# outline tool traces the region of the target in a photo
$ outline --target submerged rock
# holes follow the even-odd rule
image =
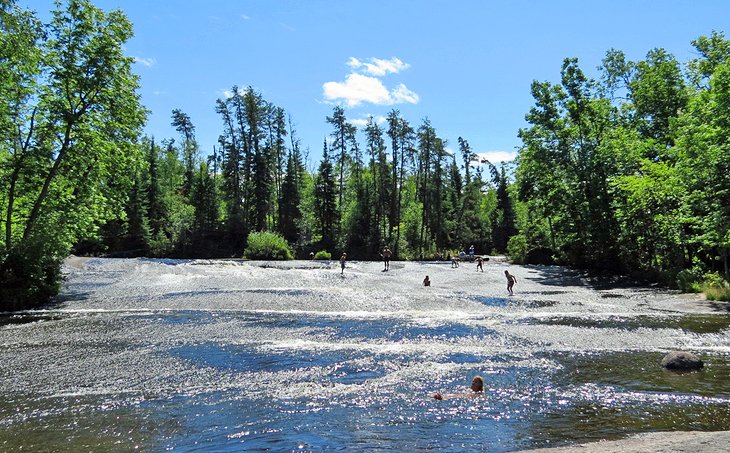
[[[704,364],[700,358],[694,354],[684,351],[672,351],[663,358],[661,365],[667,369],[684,371],[689,370],[697,370],[703,368]]]

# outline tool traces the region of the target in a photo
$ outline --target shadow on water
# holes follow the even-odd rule
[[[709,306],[715,311],[720,312],[730,312],[730,302],[719,302],[711,301],[713,302],[708,302]]]
[[[633,352],[622,353],[574,355],[563,354],[550,357],[562,363],[563,368],[555,373],[551,380],[562,387],[550,406],[545,406],[541,416],[533,418],[523,435],[540,439],[533,447],[620,438],[632,434],[655,431],[730,430],[730,383],[727,379],[730,368],[730,358],[722,355],[704,356],[707,365],[703,370],[689,373],[676,373],[663,369],[660,364],[663,353]]]
[[[523,277],[537,283],[550,286],[569,286],[588,287],[597,290],[628,289],[634,289],[645,290],[648,288],[663,288],[663,286],[654,282],[640,280],[629,276],[606,273],[596,273],[588,271],[571,269],[562,266],[548,265],[525,265],[529,275]],[[608,297],[623,297],[618,295],[609,295]]]
[[[67,316],[57,313],[0,313],[0,327],[12,325],[19,325],[39,322],[54,321],[66,318]]]
[[[472,299],[487,306],[496,307],[509,307],[532,308],[542,308],[556,305],[559,302],[550,300],[533,300],[517,299],[494,297],[477,296]],[[541,292],[540,294],[545,294],[545,292]]]
[[[730,357],[723,355],[714,355],[700,354],[706,365],[702,370],[686,373],[673,372],[660,367],[664,352],[636,352],[620,352],[597,355],[597,354],[574,355],[562,354],[551,358],[560,362],[564,368],[554,376],[557,381],[578,385],[590,384],[615,386],[620,391],[633,392],[672,393],[680,400],[686,395],[698,395],[708,397],[730,398],[730,382],[727,378],[730,374]]]
[[[707,333],[717,333],[730,328],[730,318],[715,315],[695,314],[679,316],[664,317],[650,316],[640,316],[630,317],[612,316],[604,318],[572,317],[528,318],[527,322],[531,324],[568,326],[579,328],[614,328],[632,330],[643,328],[656,329],[681,329],[685,331],[702,334]]]

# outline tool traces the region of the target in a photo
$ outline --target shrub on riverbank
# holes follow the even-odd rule
[[[21,247],[17,247],[11,250],[0,249],[0,311],[12,311],[36,307],[41,304],[47,302],[49,298],[57,294],[60,287],[62,254],[51,252],[40,243],[32,242]]]
[[[702,288],[707,300],[716,301],[730,301],[730,284],[716,272],[705,274],[705,279]]]
[[[317,260],[330,260],[332,256],[330,252],[324,250],[320,250],[314,255],[314,259]]]
[[[289,260],[294,257],[288,243],[281,235],[269,232],[253,232],[248,235],[247,244],[244,254],[246,258],[259,260],[263,259],[280,260]]]

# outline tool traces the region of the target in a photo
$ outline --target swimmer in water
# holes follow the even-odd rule
[[[484,394],[484,382],[482,376],[475,376],[472,381],[470,387],[470,391],[454,394],[447,394],[437,393],[433,395],[433,399],[440,400],[454,398],[464,397],[469,398],[479,396]]]

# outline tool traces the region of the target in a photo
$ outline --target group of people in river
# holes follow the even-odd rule
[[[477,256],[474,259],[474,246],[472,245],[469,249],[469,253],[472,261],[476,261],[477,265],[477,272],[484,272],[483,267],[483,263],[489,260],[489,257]],[[387,245],[385,246],[381,254],[384,264],[383,272],[389,271],[390,267],[390,261],[392,256],[392,252]],[[509,296],[514,295],[513,289],[514,285],[517,281],[516,277],[507,270],[504,271],[507,281],[507,289]],[[346,267],[347,258],[347,254],[343,252],[340,258],[341,275],[344,275],[344,271]],[[455,254],[451,259],[452,261],[452,267],[459,267],[458,258]],[[431,281],[427,274],[423,281],[423,286],[431,287]],[[466,255],[463,250],[460,254]]]

